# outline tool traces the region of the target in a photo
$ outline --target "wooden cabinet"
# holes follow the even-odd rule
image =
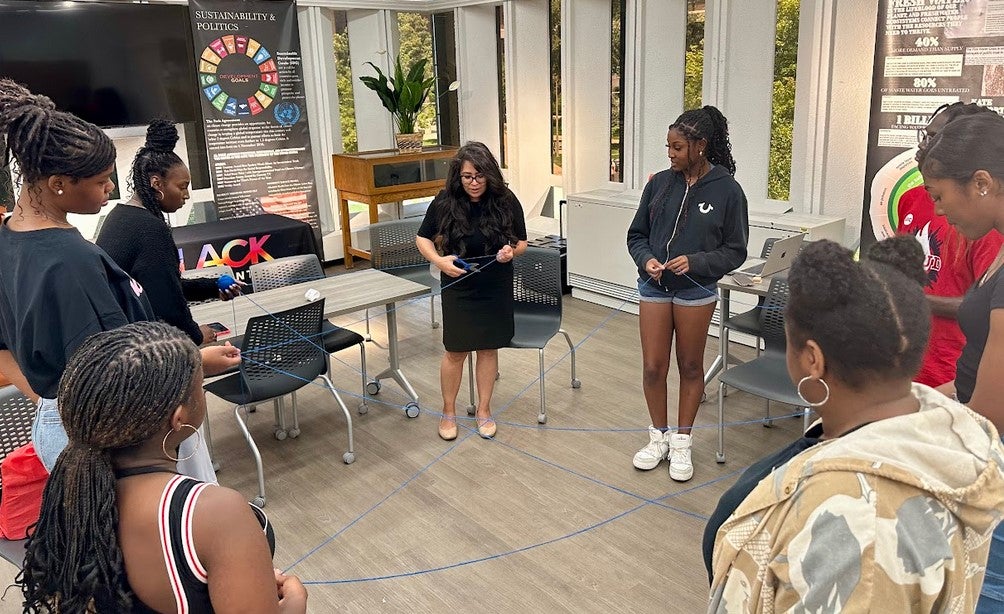
[[[400,153],[397,149],[377,150],[333,155],[334,185],[338,191],[340,219],[346,268],[352,268],[354,256],[369,259],[369,252],[352,246],[349,219],[348,201],[360,202],[369,205],[369,222],[374,223],[378,221],[378,204],[393,202],[436,195],[444,186],[450,162],[458,148],[445,146],[426,147],[418,153]]]

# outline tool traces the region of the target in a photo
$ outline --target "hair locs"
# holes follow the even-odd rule
[[[692,144],[703,139],[707,141],[706,159],[713,164],[725,167],[730,174],[734,175],[736,171],[736,164],[732,154],[728,130],[728,122],[724,115],[715,106],[707,105],[701,108],[685,111],[674,123],[669,126],[669,130],[676,129]]]
[[[133,595],[126,580],[123,557],[117,538],[118,515],[112,457],[115,450],[132,447],[161,436],[176,408],[190,401],[197,372],[201,369],[201,357],[195,345],[181,331],[163,323],[141,322],[91,336],[73,354],[60,381],[58,399],[60,415],[70,443],[60,455],[45,486],[40,516],[32,537],[28,540],[24,565],[18,580],[24,595],[24,612],[132,612]]]
[[[175,165],[184,164],[182,160],[173,150],[179,138],[176,126],[168,120],[158,119],[149,124],[145,145],[139,149],[133,162],[130,177],[130,185],[132,190],[138,197],[142,206],[166,222],[161,205],[161,196],[152,184],[154,175],[164,180],[169,172]]]
[[[116,153],[111,139],[99,128],[69,113],[58,111],[48,97],[32,94],[29,90],[9,79],[0,79],[0,134],[5,142],[2,161],[5,165],[14,160],[21,178],[30,184],[55,175],[64,175],[74,180],[95,177],[113,165]]]
[[[466,237],[473,231],[469,213],[470,201],[462,183],[461,172],[464,162],[469,162],[485,179],[485,191],[479,202],[482,209],[479,226],[488,243],[502,245],[517,240],[512,233],[513,220],[510,200],[512,196],[506,184],[497,161],[487,146],[479,142],[469,142],[460,148],[450,163],[447,175],[443,208],[440,214],[436,240],[437,249],[444,253],[479,256],[484,254],[466,254]]]
[[[918,165],[923,176],[934,179],[952,179],[961,184],[968,182],[978,170],[984,170],[999,181],[1004,182],[1004,118],[994,113],[978,113],[952,119],[933,137],[925,148],[920,149],[917,156]]]

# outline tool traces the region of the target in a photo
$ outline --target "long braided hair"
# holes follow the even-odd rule
[[[123,557],[117,538],[118,516],[112,455],[117,451],[144,443],[167,429],[173,411],[202,391],[191,389],[201,362],[199,351],[183,332],[163,323],[140,322],[92,335],[81,345],[68,362],[60,383],[58,395],[60,415],[70,442],[59,457],[45,487],[40,518],[28,543],[24,566],[18,579],[24,595],[24,612],[131,612],[133,597],[125,576]]]
[[[156,119],[148,126],[145,144],[137,153],[132,166],[130,178],[130,188],[138,196],[142,206],[167,223],[157,192],[151,185],[151,177],[155,175],[165,179],[171,168],[184,162],[173,150],[179,139],[179,135],[176,126],[168,120]]]
[[[112,141],[100,128],[69,113],[56,110],[53,102],[45,96],[32,94],[29,90],[9,79],[0,79],[0,133],[5,139],[2,161],[5,166],[13,159],[16,163],[19,180],[32,184],[53,175],[66,175],[74,181],[95,176],[114,164],[116,154]]]
[[[437,235],[433,241],[441,254],[456,254],[460,256],[481,256],[486,254],[467,254],[466,238],[473,230],[469,213],[470,199],[463,187],[460,173],[464,162],[470,162],[478,173],[485,175],[486,188],[478,203],[482,210],[479,227],[486,240],[486,250],[492,246],[510,244],[518,240],[513,231],[513,221],[512,206],[508,199],[513,198],[507,187],[496,159],[487,146],[479,142],[468,142],[459,149],[449,166],[445,189],[446,197],[440,215]]]
[[[728,122],[724,115],[715,106],[707,105],[701,108],[685,111],[674,123],[669,126],[670,130],[677,129],[688,141],[692,145],[698,141],[707,140],[706,158],[713,164],[725,167],[731,175],[735,175],[736,169],[736,164],[732,154],[728,131]]]

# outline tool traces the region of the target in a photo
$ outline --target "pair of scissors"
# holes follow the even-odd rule
[[[479,271],[480,267],[477,263],[470,263],[465,261],[458,257],[456,257],[454,261],[454,265],[465,270],[467,272],[471,272],[475,273]]]

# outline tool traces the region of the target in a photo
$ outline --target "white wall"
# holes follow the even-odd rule
[[[501,149],[499,131],[500,111],[499,107],[498,64],[496,45],[497,32],[494,6],[475,6],[457,9],[455,13],[457,45],[457,69],[460,130],[461,141],[481,141],[499,157]],[[480,44],[469,44],[476,41]]]

